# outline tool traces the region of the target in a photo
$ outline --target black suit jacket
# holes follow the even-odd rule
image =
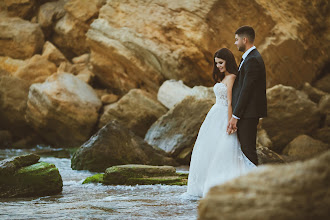
[[[267,116],[267,109],[266,86],[266,72],[264,63],[262,58],[260,54],[257,49],[253,49],[248,55],[245,59],[238,73],[233,86],[232,93],[232,107],[234,115],[240,118],[259,118]]]

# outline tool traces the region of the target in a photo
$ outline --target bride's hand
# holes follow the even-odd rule
[[[237,120],[239,120],[232,117],[231,118],[228,123],[227,128],[227,134],[231,134],[237,131]]]

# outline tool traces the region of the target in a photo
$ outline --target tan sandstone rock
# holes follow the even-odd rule
[[[321,118],[321,116],[317,104],[311,101],[306,94],[289,86],[284,86],[280,84],[266,90],[267,91],[268,117],[263,118],[262,126],[266,131],[273,144],[272,145],[271,150],[280,153],[285,146],[294,138],[301,134],[308,134],[318,128]]]
[[[70,0],[65,2],[64,9],[66,10],[66,14],[56,23],[54,29],[54,33],[52,36],[52,41],[55,45],[59,47],[67,57],[72,57],[76,55],[80,55],[89,51],[86,42],[86,38],[85,34],[89,28],[89,24],[96,18],[99,9],[105,1],[103,0],[92,0],[88,1],[74,0]]]
[[[17,77],[25,80],[32,84],[34,83],[38,83],[43,82],[45,81],[47,77],[51,75],[57,71],[57,68],[55,64],[51,62],[45,57],[42,56],[38,54],[36,54],[30,59],[26,62],[26,64],[17,69],[17,70],[13,75]]]
[[[49,60],[50,61],[56,64],[57,68],[62,62],[69,62],[59,49],[50,42],[48,41],[46,41],[43,47],[42,56]]]
[[[255,28],[257,35],[255,44],[261,53],[265,61],[267,72],[267,88],[280,83],[297,87],[307,81],[310,82],[320,75],[322,69],[329,59],[328,51],[330,46],[327,36],[329,36],[329,15],[322,5],[327,5],[327,0],[313,1],[304,0],[299,2],[293,0],[285,1],[276,0],[270,2],[265,0],[235,1],[222,1],[218,0],[202,1],[178,1],[174,0],[164,1],[131,0],[127,1],[114,0],[108,2],[100,9],[99,16],[91,25],[87,35],[87,41],[91,51],[91,59],[96,74],[104,84],[118,94],[125,94],[132,88],[142,88],[154,93],[164,80],[169,79],[181,80],[190,87],[196,85],[211,86],[213,82],[211,75],[213,64],[213,55],[216,50],[222,47],[226,47],[232,50],[237,58],[242,55],[234,44],[234,32],[238,27],[248,24]],[[320,48],[317,52],[314,48]]]
[[[26,61],[27,60],[15,59],[14,59],[10,57],[6,56],[7,57],[0,57],[0,69],[7,71],[8,73],[12,73],[16,72],[18,68],[25,65]]]
[[[315,156],[321,153],[330,149],[330,147],[328,144],[321,142],[323,141],[316,140],[307,135],[300,135],[294,139],[284,148],[283,153],[296,159],[307,159]]]
[[[19,136],[23,135],[27,135],[29,130],[31,130],[29,126],[28,126],[24,117],[27,105],[28,94],[29,88],[29,83],[23,80],[13,76],[9,75],[0,75],[0,121],[1,121],[0,125],[0,129],[8,129],[13,132],[13,135]]]
[[[137,135],[143,138],[151,125],[160,117],[166,113],[167,109],[162,104],[158,102],[154,96],[143,90],[139,89],[133,89],[125,95],[117,102],[104,107],[104,112],[101,117],[98,127],[100,128],[107,124],[110,121],[115,119],[133,131]]]
[[[36,53],[41,52],[44,41],[44,36],[42,31],[39,25],[30,22],[16,17],[8,17],[4,14],[0,12],[0,56],[9,56],[13,58],[20,59],[24,59],[29,58]]]
[[[319,219],[327,219],[330,215],[329,204],[330,206],[330,195],[329,191],[330,183],[330,150],[319,156],[304,162],[295,162],[283,165],[264,165],[259,167],[253,172],[235,179],[224,184],[211,188],[205,198],[201,200],[198,206],[198,219],[203,220],[239,220],[243,219],[248,220],[271,220],[275,218],[279,220],[287,220],[298,219],[302,220]]]
[[[30,88],[26,114],[26,118],[30,124],[34,127],[43,138],[53,145],[65,147],[68,146],[78,146],[89,138],[97,121],[99,108],[101,107],[101,101],[90,86],[73,75],[66,73],[56,73],[51,76],[43,83],[33,84]]]

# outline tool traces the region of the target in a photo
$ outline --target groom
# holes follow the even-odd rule
[[[267,113],[266,84],[266,74],[264,62],[260,54],[254,45],[255,36],[255,32],[253,28],[249,26],[241,26],[235,33],[235,43],[239,51],[244,52],[232,90],[232,105],[233,113],[231,118],[228,123],[227,129],[227,133],[230,134],[236,131],[241,145],[242,150],[246,157],[256,165],[258,165],[258,159],[256,151],[256,144],[257,126],[259,122],[259,118],[266,117]]]

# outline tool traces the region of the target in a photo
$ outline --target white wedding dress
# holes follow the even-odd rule
[[[221,82],[215,84],[213,88],[216,98],[216,102],[209,111],[206,116],[204,121],[201,126],[196,140],[194,146],[191,158],[188,180],[187,190],[187,194],[193,196],[204,197],[211,187],[217,185],[251,171],[257,166],[250,161],[242,152],[236,132],[229,135],[226,132],[228,120],[227,86]]]

